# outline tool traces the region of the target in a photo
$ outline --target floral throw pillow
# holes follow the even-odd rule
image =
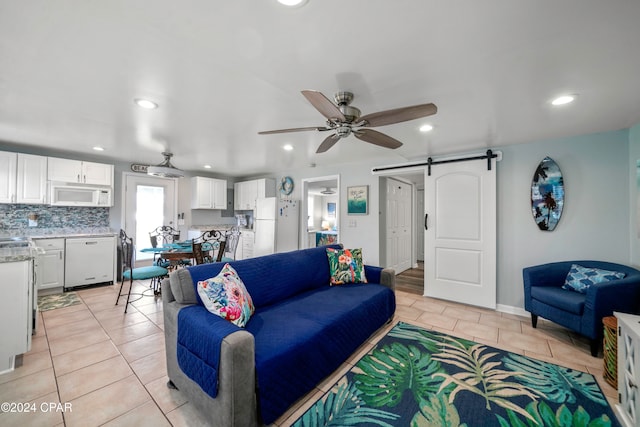
[[[625,273],[594,268],[587,268],[573,263],[562,287],[563,289],[572,290],[581,293],[586,293],[588,289],[591,285],[624,278]]]
[[[218,275],[204,281],[199,281],[197,285],[198,293],[208,311],[221,317],[240,327],[244,327],[255,310],[251,297],[235,269],[226,263]]]
[[[340,249],[326,248],[330,270],[330,285],[341,285],[347,283],[367,283],[365,275],[362,257],[362,249]]]

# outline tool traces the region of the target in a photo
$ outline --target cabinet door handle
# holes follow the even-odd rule
[[[96,241],[89,241],[85,242],[85,245],[93,245],[99,243]]]
[[[77,182],[81,182],[80,178],[80,174],[78,174],[77,177]]]
[[[61,250],[59,253],[59,259],[62,260],[63,258],[63,254]]]

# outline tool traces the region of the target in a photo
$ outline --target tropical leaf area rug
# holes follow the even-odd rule
[[[55,294],[43,296],[38,297],[38,311],[46,311],[59,308],[66,307],[82,303],[76,292],[67,292],[60,294]]]
[[[616,418],[594,377],[590,374],[541,361],[441,333],[400,322],[366,355],[320,399],[292,425],[299,427],[332,426],[500,426],[545,426],[620,426]]]

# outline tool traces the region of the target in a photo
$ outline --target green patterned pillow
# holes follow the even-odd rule
[[[330,285],[341,285],[347,283],[367,283],[364,270],[364,264],[362,258],[362,249],[340,249],[326,248],[330,270]]]

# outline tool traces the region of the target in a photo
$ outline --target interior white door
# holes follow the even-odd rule
[[[394,269],[397,274],[410,268],[412,263],[411,261],[412,247],[411,197],[412,185],[388,177],[386,194],[387,202],[386,210],[387,214],[386,247],[387,266]]]
[[[425,251],[424,253],[425,243],[425,230],[423,226],[422,221],[418,220],[416,226],[416,257],[417,261],[424,261],[425,257]],[[424,214],[425,210],[424,199],[424,189],[417,190],[416,203],[416,212],[417,218],[421,218]]]
[[[176,179],[161,178],[138,174],[125,174],[124,216],[123,227],[128,236],[133,237],[136,250],[136,260],[153,259],[153,253],[140,252],[140,249],[151,247],[149,232],[159,226],[164,225],[175,226],[177,214],[176,199]]]
[[[488,170],[487,161],[465,161],[434,165],[431,169],[431,176],[425,171],[425,263],[425,296],[434,297],[489,308],[496,308],[496,192],[495,159],[491,159],[492,167]]]

